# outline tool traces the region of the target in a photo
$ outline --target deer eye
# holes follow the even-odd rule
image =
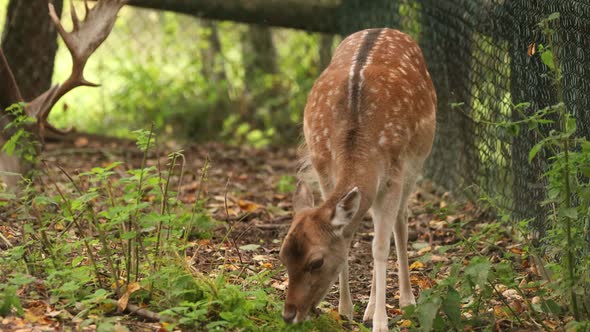
[[[310,271],[314,271],[319,269],[323,266],[324,262],[324,259],[322,258],[318,258],[320,259],[314,259],[314,260],[310,262],[308,266]]]

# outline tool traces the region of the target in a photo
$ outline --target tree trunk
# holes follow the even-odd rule
[[[249,25],[243,37],[243,56],[246,86],[250,91],[259,82],[259,78],[264,75],[273,74],[277,73],[276,52],[272,38],[272,33],[270,28],[256,25]]]
[[[207,40],[207,47],[203,47],[201,50],[202,64],[203,62],[202,72],[203,76],[207,78],[212,84],[216,84],[222,81],[226,80],[226,74],[223,65],[223,58],[221,57],[222,49],[217,25],[214,21],[203,19],[205,20],[201,20],[201,25]]]
[[[256,25],[249,25],[242,38],[242,49],[243,63],[245,74],[245,85],[246,107],[242,109],[242,120],[249,122],[254,128],[262,128],[264,124],[262,119],[256,116],[255,112],[259,109],[265,106],[265,102],[274,94],[275,86],[269,87],[267,82],[268,76],[277,73],[276,50],[272,38],[272,33],[270,28]]]
[[[202,68],[202,75],[210,82],[210,86],[215,88],[216,98],[216,102],[212,105],[212,109],[207,119],[207,136],[214,137],[223,129],[223,123],[228,114],[230,106],[230,98],[228,92],[228,84],[227,77],[224,66],[224,60],[222,54],[222,48],[218,30],[217,23],[211,20],[202,20],[201,25],[204,33],[201,35],[207,40],[206,47],[201,48]]]
[[[320,38],[319,53],[319,68],[322,72],[329,64],[331,60],[333,43],[334,39],[334,35],[330,34],[322,34]]]
[[[12,115],[4,110],[11,105],[22,101],[21,95],[7,61],[1,48],[0,49],[0,136],[0,147],[3,147],[5,143],[15,132],[15,128],[8,130],[3,129],[16,118]],[[23,173],[23,165],[20,159],[15,155],[9,155],[4,152],[0,151],[0,171],[4,172],[19,173]],[[9,189],[16,188],[19,178],[14,176],[10,176],[0,175],[0,185],[3,183]]]
[[[341,4],[341,0],[226,0],[222,1],[216,0],[205,1],[169,0],[130,0],[128,5],[154,9],[171,11],[216,20],[228,20],[251,24],[263,24],[269,26],[276,26],[328,33],[339,33],[339,23],[338,10]]]
[[[8,7],[1,45],[8,62],[24,99],[30,100],[50,88],[53,71],[55,55],[57,50],[57,31],[48,14],[47,0],[10,0]],[[53,0],[57,13],[61,15],[63,0]]]

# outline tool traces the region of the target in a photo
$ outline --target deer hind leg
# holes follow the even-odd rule
[[[374,264],[373,269],[373,279],[369,304],[365,312],[364,320],[368,320],[372,315],[373,321],[373,331],[388,331],[388,320],[386,310],[386,266],[389,253],[391,234],[391,230],[395,222],[399,208],[402,194],[402,189],[403,185],[402,178],[398,177],[387,180],[383,185],[373,205],[374,229],[374,236],[372,248]]]
[[[412,290],[410,281],[409,270],[407,245],[408,239],[408,215],[407,211],[408,203],[408,199],[414,190],[416,181],[418,174],[418,169],[409,169],[404,177],[402,194],[399,207],[399,212],[393,226],[393,231],[398,262],[398,276],[400,291],[400,298],[399,302],[400,308],[417,303],[416,302]]]

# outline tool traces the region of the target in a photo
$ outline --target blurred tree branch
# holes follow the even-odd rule
[[[300,29],[317,32],[330,33],[339,33],[338,14],[341,2],[340,0],[246,0],[130,0],[129,5],[138,7],[170,11],[216,20],[228,20],[245,23]]]

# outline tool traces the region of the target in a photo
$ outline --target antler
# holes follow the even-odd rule
[[[87,0],[85,0],[85,17],[83,21],[79,20],[72,2],[70,2],[73,27],[72,32],[66,33],[52,3],[48,4],[50,16],[57,28],[59,34],[64,41],[72,57],[72,72],[68,79],[61,84],[52,87],[27,105],[26,111],[29,116],[37,118],[37,124],[39,135],[42,139],[45,128],[64,134],[71,130],[63,131],[56,129],[47,122],[47,118],[51,109],[62,96],[78,86],[86,86],[95,87],[100,86],[86,80],[83,74],[84,68],[89,58],[108,36],[113,27],[120,9],[125,4],[127,0],[99,0],[93,8],[89,9]]]

